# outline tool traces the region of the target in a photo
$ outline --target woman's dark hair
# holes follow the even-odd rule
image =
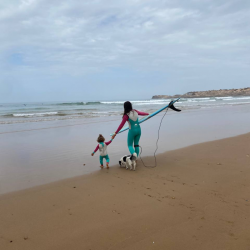
[[[132,109],[132,105],[131,102],[127,101],[125,102],[124,103],[124,112],[123,116],[130,112],[131,110],[132,112],[133,107]]]

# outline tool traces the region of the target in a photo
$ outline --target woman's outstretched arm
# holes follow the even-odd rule
[[[136,110],[135,110],[138,114],[138,115],[142,116],[146,116],[150,114],[148,113],[143,112]]]
[[[117,134],[122,128],[126,122],[127,120],[128,122],[128,115],[124,115],[123,118],[122,122],[121,123],[115,133]]]

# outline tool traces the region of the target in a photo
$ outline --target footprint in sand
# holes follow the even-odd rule
[[[112,210],[113,213],[120,214],[120,213],[115,210]]]
[[[198,240],[196,236],[195,235],[191,236],[196,240]]]

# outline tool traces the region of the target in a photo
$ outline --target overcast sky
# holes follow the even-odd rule
[[[114,0],[103,1],[99,0],[66,0],[0,0],[0,102],[37,101],[53,101],[66,100],[70,101],[115,99],[130,100],[149,98],[156,94],[173,94],[184,93],[188,91],[246,87],[250,86],[250,0],[150,0],[128,0],[124,1]]]

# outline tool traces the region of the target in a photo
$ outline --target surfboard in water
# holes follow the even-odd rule
[[[178,101],[179,101],[180,98],[178,98],[174,100],[169,103],[169,104],[162,108],[147,116],[139,120],[139,124],[144,122],[149,119],[158,114],[167,108],[170,108],[174,110],[175,111],[179,112],[182,111],[174,107],[174,103]],[[128,125],[127,127],[124,128],[119,131],[118,134],[123,132],[129,129]],[[110,135],[113,136],[113,134]]]

